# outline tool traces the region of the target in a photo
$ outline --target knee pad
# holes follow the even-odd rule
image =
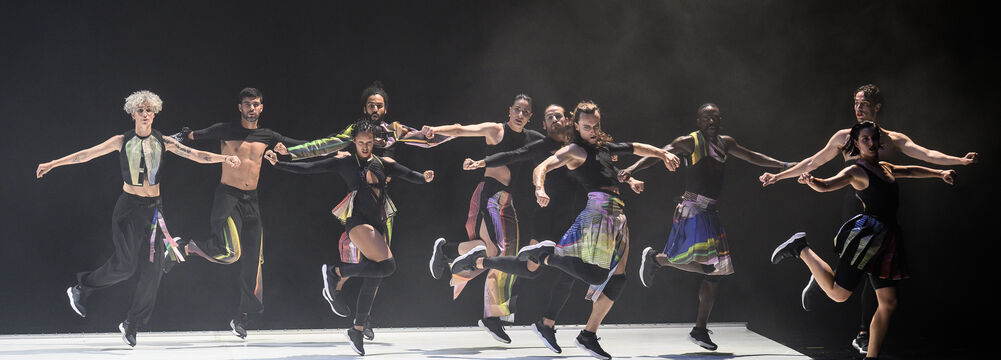
[[[378,262],[379,268],[379,273],[382,277],[386,277],[394,273],[397,267],[394,257]]]
[[[610,278],[602,291],[603,294],[611,300],[615,301],[624,290],[626,283],[626,278],[625,274],[618,274],[614,275]]]

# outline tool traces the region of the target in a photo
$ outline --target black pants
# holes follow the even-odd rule
[[[139,277],[132,303],[126,319],[135,324],[145,324],[153,310],[162,273],[164,247],[158,236],[155,243],[153,261],[149,260],[150,248],[149,237],[154,213],[161,203],[159,197],[148,198],[124,193],[117,200],[112,217],[112,237],[115,247],[115,252],[101,267],[89,272],[82,272],[77,274],[78,283],[84,296],[87,296],[95,290],[107,287],[128,279],[138,271]]]
[[[241,298],[237,315],[263,312],[263,289],[261,269],[263,264],[263,230],[258,202],[257,190],[241,190],[221,183],[215,191],[213,206],[211,212],[211,223],[212,235],[204,241],[196,241],[197,246],[217,262],[223,264],[239,263]]]

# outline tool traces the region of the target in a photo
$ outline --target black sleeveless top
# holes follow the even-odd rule
[[[587,151],[587,156],[585,160],[581,165],[574,169],[569,171],[570,176],[580,183],[586,192],[606,191],[603,187],[617,186],[619,183],[617,176],[619,171],[612,162],[611,155],[633,154],[633,147],[631,143],[605,143],[593,149],[589,144],[576,143]]]
[[[700,130],[690,134],[695,142],[692,153],[685,158],[685,190],[694,193],[718,200],[722,190],[723,179],[727,150],[722,143],[712,145],[702,134]]]
[[[136,134],[135,130],[131,130],[125,133],[120,151],[120,164],[122,179],[124,183],[135,186],[143,186],[144,180],[148,180],[150,185],[156,185],[161,168],[162,158],[165,151],[163,135],[154,128],[149,136],[141,137]]]
[[[856,192],[856,196],[860,199],[864,208],[863,213],[869,215],[873,216],[885,223],[896,223],[897,212],[899,201],[899,187],[896,181],[892,182],[887,182],[880,176],[874,173],[863,165],[857,165],[862,168],[866,173],[869,179],[869,184],[867,188]]]
[[[528,129],[523,129],[522,132],[517,132],[511,129],[506,122],[503,124],[504,132],[502,139],[499,143],[492,145],[486,145],[485,150],[485,157],[499,153],[506,152],[518,149],[533,141],[543,138],[542,134],[536,131]],[[512,181],[516,177],[516,172],[514,168],[510,167]]]

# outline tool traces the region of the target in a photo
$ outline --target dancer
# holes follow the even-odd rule
[[[785,258],[799,257],[809,269],[817,286],[836,302],[845,302],[866,273],[876,292],[878,305],[869,327],[867,358],[878,358],[889,324],[890,318],[898,302],[896,289],[900,280],[909,278],[903,249],[904,245],[897,220],[897,214],[899,191],[896,178],[938,178],[951,185],[957,173],[953,170],[939,170],[916,166],[900,166],[880,161],[878,151],[881,146],[882,131],[875,123],[867,121],[851,127],[848,144],[842,150],[847,156],[858,156],[859,160],[828,179],[813,178],[808,172],[801,175],[798,181],[819,192],[833,191],[851,185],[865,209],[843,225],[835,238],[835,251],[840,257],[835,271],[810,248],[803,233],[799,233],[777,247],[772,256],[772,262],[777,264]]]
[[[448,243],[441,237],[434,244],[429,266],[433,277],[439,280],[444,274],[450,261],[479,247],[483,248],[488,256],[510,256],[515,254],[519,245],[518,220],[509,186],[518,173],[507,165],[486,167],[483,178],[472,195],[466,226],[469,241]],[[540,133],[525,128],[532,115],[532,100],[528,95],[518,94],[509,108],[507,123],[488,122],[472,125],[423,126],[422,133],[428,138],[443,135],[457,137],[482,137],[486,140],[486,156],[517,149],[542,137]],[[515,276],[490,268],[484,286],[484,314],[478,325],[492,335],[494,339],[503,343],[510,343],[510,338],[503,329],[502,320],[510,322],[513,318],[512,299]],[[472,270],[452,274],[453,298],[457,298],[468,282],[485,270]]]
[[[663,149],[685,157],[685,189],[675,209],[673,225],[663,252],[658,252],[651,247],[644,248],[640,271],[640,280],[645,287],[651,287],[656,270],[664,265],[703,275],[699,291],[699,304],[696,323],[689,335],[689,340],[706,349],[715,351],[717,346],[710,338],[707,324],[722,277],[734,273],[725,232],[719,217],[717,201],[722,192],[724,168],[729,155],[756,165],[765,167],[788,168],[789,164],[750,150],[738,144],[734,138],[718,133],[723,119],[718,105],[707,103],[698,107],[696,123],[699,130],[677,138]],[[655,163],[656,158],[643,158],[619,174],[625,178]]]
[[[452,139],[452,137],[440,135],[428,139],[420,131],[397,122],[388,123],[389,96],[380,81],[376,81],[362,91],[361,100],[363,114],[380,127],[375,132],[375,146],[372,153],[387,161],[395,161],[395,143],[401,143],[424,148],[434,147]],[[347,148],[351,141],[352,124],[339,133],[331,134],[324,138],[307,142],[287,149],[283,143],[278,143],[274,150],[281,155],[290,155],[294,161],[328,155],[336,152],[340,156],[348,156],[349,154],[339,150]],[[324,284],[323,296],[336,316],[347,317],[352,313],[341,291],[348,278],[343,276],[336,284]],[[391,244],[394,217],[389,217],[386,221],[386,233],[387,243]],[[371,323],[372,315],[365,325],[364,335],[367,340],[373,340],[375,335]],[[345,231],[339,238],[340,247],[354,247]]]
[[[624,288],[629,239],[623,202],[619,197],[617,171],[611,163],[611,157],[620,154],[633,154],[660,158],[671,172],[678,166],[679,160],[674,154],[643,143],[616,143],[600,129],[601,113],[598,105],[589,100],[578,104],[572,114],[576,139],[573,144],[559,150],[536,167],[533,174],[537,200],[540,206],[549,206],[550,199],[544,186],[547,173],[560,167],[567,167],[571,176],[584,187],[588,197],[587,205],[557,244],[547,240],[521,249],[518,254],[519,258],[559,269],[563,272],[553,289],[550,305],[543,321],[547,327],[557,320],[575,278],[591,285],[585,298],[593,302],[592,310],[584,330],[574,339],[577,346],[599,359],[611,359],[610,355],[600,347],[596,333],[600,324]],[[562,294],[564,301],[553,301]]]
[[[974,164],[979,161],[979,153],[970,151],[963,157],[950,156],[939,151],[927,149],[917,144],[903,133],[882,129],[883,146],[878,150],[881,158],[888,158],[894,149],[907,156],[933,164],[949,166]],[[813,170],[834,159],[843,147],[847,145],[850,129],[841,129],[833,135],[823,149],[792,167],[777,174],[765,173],[759,178],[764,187],[783,179],[796,177]],[[858,124],[868,120],[878,124],[877,117],[882,112],[884,99],[880,89],[872,84],[867,84],[855,89],[853,110]],[[869,324],[875,310],[875,296],[870,283],[863,282],[863,288],[861,292],[861,317],[859,331],[852,344],[861,354],[865,354],[869,337],[868,332]],[[863,210],[860,203],[853,192],[846,190],[842,208],[842,218],[846,221]],[[810,311],[812,294],[820,292],[809,280],[802,293],[802,303],[805,310]],[[842,153],[845,163],[855,161],[857,157]]]
[[[494,154],[477,161],[466,159],[463,166],[464,170],[473,170],[490,166],[506,165],[526,160],[531,160],[540,162],[568,143],[572,136],[573,127],[562,106],[554,104],[547,107],[544,114],[543,126],[547,133],[547,137],[533,142],[516,150]],[[552,171],[546,176],[545,188],[550,190],[548,194],[552,205],[537,208],[532,217],[530,245],[538,244],[540,240],[550,240],[559,239],[569,224],[573,224],[573,194],[576,187],[564,166]],[[470,257],[461,264],[454,264],[451,269],[453,273],[474,269],[494,269],[516,275],[520,278],[534,279],[539,275],[537,271],[539,265],[531,261],[520,260],[517,256],[497,256],[495,257]],[[533,331],[549,349],[560,354],[562,350],[555,339],[554,319],[543,318],[533,324]],[[627,181],[635,192],[641,192],[643,183],[631,178]],[[564,296],[570,296],[567,291]]]
[[[104,264],[95,270],[77,273],[77,284],[67,289],[70,306],[80,317],[86,317],[87,298],[96,290],[111,286],[127,279],[137,272],[139,277],[132,302],[126,318],[119,326],[123,341],[131,347],[135,347],[138,328],[146,324],[153,310],[162,273],[163,259],[160,252],[168,248],[177,249],[175,239],[170,236],[165,225],[159,187],[163,152],[167,151],[199,163],[224,163],[236,169],[242,163],[237,156],[225,156],[192,149],[152,128],[154,118],[162,109],[162,100],[154,93],[144,90],[134,92],[125,99],[124,111],[132,117],[134,129],[112,137],[102,143],[58,159],[37,165],[36,177],[40,178],[56,167],[86,162],[114,151],[120,151],[119,160],[123,186],[112,215],[112,239],[116,250]],[[162,245],[155,241],[158,226],[164,236]],[[173,250],[175,256],[183,262],[183,255]]]
[[[267,148],[279,142],[297,144],[304,142],[283,136],[272,130],[260,127],[260,117],[263,111],[263,95],[257,88],[244,88],[239,94],[238,109],[241,115],[240,123],[218,123],[202,130],[192,131],[186,128],[174,136],[178,139],[201,140],[218,140],[223,154],[238,156],[245,165],[237,169],[223,168],[220,183],[215,191],[210,221],[212,233],[207,239],[184,241],[179,245],[188,253],[194,253],[213,263],[224,264],[240,263],[240,287],[241,297],[237,310],[229,324],[234,335],[242,339],[247,337],[248,314],[257,315],[263,313],[263,229],[257,191],[262,158]],[[168,263],[167,271],[174,263]]]
[[[352,137],[356,152],[351,157],[333,157],[313,162],[278,162],[276,153],[270,150],[264,156],[278,169],[300,174],[310,174],[334,172],[342,177],[351,191],[332,211],[345,227],[353,247],[349,248],[341,247],[341,265],[331,267],[321,266],[326,283],[336,283],[340,277],[364,277],[364,282],[359,293],[353,328],[348,329],[346,333],[354,351],[360,355],[365,355],[363,343],[363,330],[381,280],[395,272],[396,264],[385,235],[387,231],[385,220],[396,212],[396,208],[385,192],[386,178],[395,177],[411,183],[424,183],[432,181],[434,174],[430,169],[420,174],[397,163],[388,161],[372,154],[378,124],[363,118],[353,126]]]

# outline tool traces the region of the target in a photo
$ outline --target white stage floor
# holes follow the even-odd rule
[[[0,336],[0,359],[164,359],[179,360],[202,359],[333,359],[357,357],[347,342],[344,329],[324,330],[250,330],[247,340],[240,340],[229,332],[180,332],[138,333],[137,347],[131,348],[124,344],[119,333],[16,335]],[[365,343],[366,356],[385,359],[539,359],[558,358],[591,359],[589,355],[574,345],[574,338],[583,326],[558,326],[557,338],[564,351],[560,355],[547,349],[528,326],[510,326],[507,330],[512,339],[510,344],[499,343],[481,329],[474,327],[450,328],[376,328],[376,339]],[[706,351],[686,340],[692,324],[656,324],[652,325],[606,325],[598,331],[602,347],[615,358],[706,359],[746,358],[751,359],[809,359],[804,355],[749,330],[742,324],[710,324],[713,340],[720,346],[717,352]]]

